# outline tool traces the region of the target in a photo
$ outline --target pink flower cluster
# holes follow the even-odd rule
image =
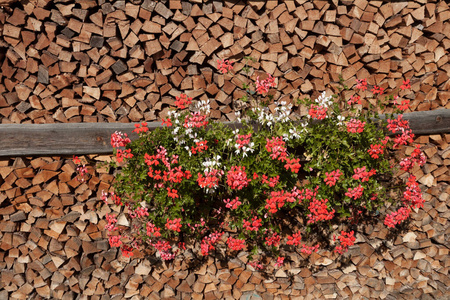
[[[266,240],[266,245],[271,246],[277,247],[279,246],[281,242],[281,238],[279,234],[276,232],[274,232],[265,238]]]
[[[410,100],[405,100],[407,99],[403,100],[402,100],[400,104],[397,104],[397,108],[402,111],[406,111],[410,106]]]
[[[171,219],[167,218],[166,223],[165,225],[167,229],[172,230],[178,232],[180,232],[182,226],[180,222],[181,222],[181,218],[176,218],[173,220],[169,220]]]
[[[243,227],[245,230],[252,231],[258,231],[259,229],[262,225],[262,220],[256,216],[254,216],[250,221],[246,221],[246,219],[243,219]]]
[[[287,237],[288,241],[285,243],[288,245],[292,245],[299,246],[301,245],[301,241],[302,237],[301,236],[301,232],[299,231],[292,235],[288,235]]]
[[[206,225],[205,227],[206,223],[205,221],[202,217],[200,220],[200,223],[196,223],[193,225],[192,225],[189,223],[186,224],[192,232],[197,233],[197,232],[201,235],[205,234],[205,233],[208,229]]]
[[[392,120],[388,119],[388,123],[387,128],[393,133],[400,132],[400,133],[396,138],[395,136],[393,148],[395,149],[399,147],[401,145],[406,145],[413,142],[414,136],[409,126],[409,121],[403,119],[403,115],[399,114],[401,115],[398,115],[397,119]]]
[[[361,133],[364,131],[364,127],[366,123],[361,121],[362,120],[352,119],[351,120],[347,122],[347,131],[350,133]]]
[[[124,150],[118,149],[116,153],[116,158],[118,163],[124,162],[123,161],[124,159],[128,159],[133,157],[133,154],[131,153],[131,149],[128,149]]]
[[[232,64],[233,63],[228,60],[224,59],[218,59],[217,62],[217,67],[219,71],[223,74],[228,73],[233,68]]]
[[[409,206],[413,208],[419,208],[423,207],[424,199],[423,199],[421,190],[418,183],[417,184],[416,178],[414,175],[410,175],[409,179],[408,177],[408,182],[406,183],[407,187],[403,194],[404,200],[404,204]]]
[[[215,246],[217,243],[221,238],[224,233],[223,232],[219,233],[220,232],[214,232],[203,238],[201,244],[201,254],[204,256],[208,255],[210,251],[215,249]]]
[[[274,188],[279,182],[279,180],[280,176],[278,175],[274,177],[270,178],[267,176],[263,174],[261,178],[261,182],[264,184],[268,184],[270,186],[268,187]]]
[[[186,128],[198,128],[205,127],[208,125],[208,121],[206,120],[207,116],[206,115],[202,115],[200,112],[191,112],[191,114],[185,118],[183,127],[184,126]]]
[[[88,170],[85,164],[81,165],[81,160],[77,157],[79,156],[73,156],[73,162],[77,165],[77,169],[76,170],[78,174],[77,175],[77,180],[81,182],[84,182],[85,180],[85,176],[88,172]]]
[[[175,167],[171,165],[178,164],[178,156],[174,155],[170,158],[167,155],[167,151],[164,147],[160,146],[156,155],[150,155],[146,153],[144,155],[144,160],[149,168],[148,175],[151,178],[156,181],[163,181],[155,184],[155,188],[163,188],[166,183],[171,184],[180,183],[184,178],[189,180],[192,176],[189,170],[183,172],[181,166]],[[163,165],[169,170],[158,170],[154,169],[154,165],[156,167],[161,164]],[[172,196],[177,192],[172,192]]]
[[[121,236],[122,235],[118,235],[114,236],[109,236],[109,243],[111,247],[120,247],[122,245]]]
[[[205,177],[200,173],[198,173],[197,183],[198,181],[198,183],[201,188],[206,188],[204,187],[211,189],[218,187],[219,182],[221,177],[224,173],[224,171],[222,170],[213,169],[205,173]]]
[[[108,223],[109,224],[105,225],[105,229],[111,232],[119,229],[114,225],[118,222],[117,221],[116,217],[117,216],[113,215],[106,214],[106,220]]]
[[[306,222],[309,224],[315,223],[321,221],[331,220],[334,216],[335,212],[335,210],[328,211],[327,202],[328,204],[328,199],[325,199],[319,200],[315,198],[309,203],[309,208],[310,214],[307,216],[309,220]]]
[[[412,210],[408,207],[402,207],[396,211],[392,213],[387,215],[384,221],[384,224],[388,227],[394,228],[396,225],[402,222],[408,218]]]
[[[276,268],[278,268],[284,265],[284,262],[285,258],[280,256],[281,257],[278,257],[276,262],[274,266]]]
[[[189,97],[185,94],[180,94],[180,96],[176,96],[176,98],[175,105],[176,105],[178,109],[183,109],[187,107],[191,104],[192,100],[192,97]]]
[[[145,207],[139,207],[134,210],[130,209],[128,213],[129,215],[132,219],[136,218],[145,217],[149,215],[148,210],[149,209]]]
[[[328,108],[324,106],[322,106],[311,104],[310,108],[308,112],[309,116],[314,119],[321,120],[325,119],[326,117]]]
[[[409,79],[405,81],[403,81],[403,83],[400,87],[401,90],[405,90],[411,88],[410,81]]]
[[[348,188],[348,192],[345,193],[345,195],[356,200],[356,199],[360,199],[358,198],[362,197],[364,189],[360,184],[359,186],[352,189],[353,188]]]
[[[238,135],[236,141],[236,142],[238,146],[237,148],[240,149],[245,146],[249,144],[251,139],[252,133],[250,133],[246,135]]]
[[[168,241],[164,241],[160,240],[154,243],[151,243],[152,246],[159,251],[160,256],[162,260],[171,260],[175,258],[176,254],[176,251],[174,254],[172,251],[172,247]]]
[[[241,239],[236,239],[232,237],[229,237],[227,240],[227,244],[230,249],[234,251],[239,251],[245,248],[246,245],[245,240]]]
[[[175,253],[169,252],[160,252],[160,256],[162,260],[167,260],[165,261],[173,260],[176,256],[178,251],[173,252]]]
[[[237,166],[233,166],[229,172],[227,174],[227,183],[230,188],[240,190],[248,186],[248,183],[252,180],[247,178],[247,174],[245,171],[245,167]]]
[[[123,257],[128,257],[133,256],[132,248],[130,246],[123,244],[121,235],[112,235],[111,232],[119,229],[120,228],[116,227],[117,220],[115,215],[112,215],[106,214],[106,220],[108,224],[104,226],[107,231],[108,229],[108,241],[111,247],[121,247]],[[137,247],[137,243],[133,242],[133,246]]]
[[[111,144],[113,148],[122,147],[124,147],[131,142],[126,133],[118,132],[120,131],[115,131],[111,136]]]
[[[376,174],[376,170],[375,169],[369,170],[371,171],[366,171],[366,167],[364,166],[361,168],[355,168],[354,171],[354,175],[351,177],[356,180],[361,180],[361,182],[365,182],[369,180],[370,177]]]
[[[356,95],[352,95],[348,101],[347,100],[348,105],[351,105],[356,103],[359,104],[363,103],[361,101],[361,97]]]
[[[416,163],[420,166],[423,166],[426,162],[426,157],[422,151],[421,153],[420,147],[417,143],[416,147],[413,152],[412,152],[410,157],[405,158],[400,161],[400,164],[401,170],[408,172],[413,168]]]
[[[341,235],[338,236],[338,240],[340,241],[340,245],[335,248],[335,252],[341,254],[348,251],[348,248],[353,245],[356,239],[354,236],[354,231],[347,232],[343,231],[341,231]],[[334,239],[335,241],[335,236]]]
[[[299,158],[295,159],[286,158],[286,162],[285,166],[284,166],[286,170],[291,170],[291,172],[296,173],[298,173],[301,167],[300,160]]]
[[[257,260],[255,260],[249,263],[248,264],[256,270],[260,270],[264,269],[264,265],[259,261]]]
[[[167,188],[168,193],[168,197],[169,197],[173,199],[179,198],[178,191],[175,189],[173,189]]]
[[[135,124],[135,129],[132,131],[138,134],[142,132],[146,133],[149,129],[147,126],[147,122],[143,122],[140,124]]]
[[[325,172],[325,177],[326,175],[325,181],[326,185],[330,186],[330,187],[334,186],[339,179],[342,174],[342,173],[338,168],[337,170],[330,172]]]
[[[171,250],[172,248],[169,242],[167,241],[160,240],[155,243],[152,243],[152,246],[156,248],[158,251],[163,252],[167,252]]]
[[[297,189],[292,193],[283,190],[281,191],[271,191],[270,196],[266,201],[265,209],[266,208],[271,213],[275,213],[284,206],[285,202],[295,202],[297,197],[298,200],[300,197],[300,193],[296,193]]]
[[[197,152],[202,153],[208,149],[207,143],[206,139],[205,141],[202,141],[196,142],[196,147],[192,146],[191,149],[192,154],[196,154]]]
[[[424,200],[422,196],[422,193],[414,175],[410,175],[406,184],[407,187],[403,194],[403,202],[404,206],[386,216],[384,223],[387,226],[393,228],[398,224],[402,222],[408,218],[411,212],[411,208],[418,208],[423,207]],[[394,147],[397,147],[402,144],[405,144],[412,141],[414,135],[410,132],[408,120],[403,120],[401,114],[397,119],[389,122],[388,129],[394,132],[400,131],[403,133],[395,141]],[[426,163],[426,157],[420,150],[420,145],[417,145],[410,157],[403,159],[400,163],[401,169],[408,172],[413,168],[416,163],[421,166]]]
[[[264,80],[259,81],[259,76],[257,77],[256,84],[256,90],[258,94],[261,94],[268,93],[271,87],[276,87],[275,80],[271,75],[267,73],[268,76],[269,77]]]
[[[357,83],[356,88],[361,90],[362,91],[367,90],[367,81],[366,79],[362,79],[362,80],[357,79]]]
[[[390,132],[395,133],[399,131],[402,131],[409,128],[409,121],[403,119],[403,115],[401,114],[400,113],[397,117],[397,119],[389,119],[387,120],[388,124],[387,127]]]
[[[166,126],[171,127],[173,125],[171,119],[169,118],[166,119],[162,118],[162,125],[168,125]]]
[[[375,96],[377,94],[382,95],[384,91],[384,90],[385,89],[375,85],[371,91]]]
[[[133,251],[132,253],[133,248],[127,245],[123,245],[121,249],[122,251],[122,255],[125,257],[132,257],[133,255]]]
[[[226,208],[229,208],[233,210],[237,209],[242,203],[239,201],[239,197],[234,198],[236,199],[227,199],[223,200],[226,205]]]
[[[317,187],[313,190],[309,189],[305,188],[307,189],[298,190],[297,187],[294,187],[291,193],[295,197],[299,200],[299,203],[305,200],[308,201],[310,201],[316,197],[318,193],[319,186],[315,186]]]
[[[300,252],[306,254],[310,255],[311,254],[313,253],[311,252],[317,252],[319,248],[319,244],[317,244],[314,246],[308,246],[304,244],[301,247]]]
[[[282,139],[282,137],[272,137],[272,139],[266,139],[267,143],[266,144],[266,149],[270,154],[271,159],[277,159],[281,161],[285,161],[287,157],[287,150],[285,146],[285,142]]]
[[[185,242],[179,242],[178,244],[178,248],[184,250],[186,250],[186,246]]]
[[[72,162],[73,160],[74,164],[79,165],[81,164],[81,161],[78,156],[73,156]]]
[[[384,153],[385,145],[381,144],[371,144],[369,149],[368,152],[371,156],[374,159],[378,159],[380,154]]]
[[[146,225],[146,232],[148,237],[160,237],[161,235],[160,231],[162,229],[157,227],[152,223],[150,222],[147,222]]]
[[[107,204],[108,204],[108,193],[103,190],[102,189],[102,194],[101,198],[104,203]]]

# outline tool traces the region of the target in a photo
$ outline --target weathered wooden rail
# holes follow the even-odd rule
[[[0,146],[0,156],[7,156],[11,157],[20,156],[47,155],[71,155],[94,154],[105,154],[112,153],[113,150],[110,144],[110,137],[113,132],[120,131],[128,134],[131,139],[138,138],[136,134],[132,132],[134,128],[134,123],[63,123],[59,124],[0,124],[0,136],[2,139]],[[439,110],[420,112],[415,112],[404,114],[404,118],[410,120],[410,126],[416,135],[446,133],[450,132],[450,109],[439,109]],[[149,122],[147,127],[151,130],[161,126],[161,122]],[[236,123],[225,123],[230,126],[240,126]]]

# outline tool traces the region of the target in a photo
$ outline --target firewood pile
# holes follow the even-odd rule
[[[322,299],[329,298],[413,299],[426,298],[445,299],[450,295],[449,269],[450,265],[449,247],[450,189],[448,183],[450,179],[450,134],[427,136],[419,136],[416,140],[423,148],[429,162],[422,168],[414,170],[424,192],[425,206],[412,214],[411,221],[404,231],[393,234],[381,222],[359,226],[356,243],[342,259],[334,260],[334,254],[328,250],[321,250],[310,257],[294,252],[289,254],[286,265],[280,269],[273,269],[274,262],[270,262],[266,273],[256,271],[246,264],[246,255],[242,252],[237,258],[227,259],[210,257],[202,260],[188,254],[169,263],[164,263],[138,253],[133,258],[124,258],[115,247],[111,249],[106,238],[105,217],[113,208],[106,207],[100,199],[102,190],[110,189],[112,177],[106,169],[90,170],[84,182],[76,178],[75,166],[69,157],[22,157],[0,160],[0,299],[123,299],[243,299]],[[109,156],[90,155],[81,158],[97,161],[109,160]]]
[[[243,86],[271,74],[276,78],[277,86],[271,93],[274,101],[292,102],[297,112],[296,98],[316,97],[322,91],[328,90],[342,78],[347,86],[352,87],[358,79],[367,78],[369,84],[382,86],[389,95],[406,79],[411,79],[411,92],[401,94],[411,100],[411,111],[425,111],[450,107],[450,20],[450,10],[447,1],[308,1],[168,0],[92,1],[0,0],[0,123],[111,122],[132,122],[161,120],[174,105],[175,96],[185,93],[196,100],[210,99],[212,117],[223,121],[234,120],[242,104],[238,100],[244,95]],[[323,299],[360,298],[383,299],[447,299],[450,295],[449,221],[450,217],[450,133],[416,137],[428,158],[425,166],[413,170],[424,192],[425,206],[415,212],[405,230],[393,234],[381,223],[359,225],[356,243],[342,259],[334,260],[334,254],[326,249],[308,256],[294,252],[289,254],[285,267],[275,270],[269,260],[267,272],[259,272],[247,265],[245,252],[230,260],[213,257],[201,259],[188,253],[167,264],[137,253],[131,258],[125,258],[109,246],[104,228],[106,214],[112,211],[100,201],[101,191],[110,189],[113,176],[104,169],[89,169],[89,175],[83,183],[76,175],[76,167],[68,156],[0,158],[0,299]],[[234,75],[223,74],[217,70],[217,59],[234,60]],[[82,158],[97,161],[109,160],[110,156],[89,155]]]
[[[284,1],[243,1],[119,0],[111,2],[87,0],[79,1],[3,1],[0,10],[0,117],[2,123],[105,122],[130,122],[160,120],[174,104],[174,97],[183,92],[197,100],[211,99],[212,117],[223,121],[235,119],[235,114],[240,108],[236,100],[243,96],[242,84],[254,82],[259,75],[262,80],[269,74],[277,78],[277,87],[272,93],[275,101],[282,100],[295,103],[296,98],[314,97],[339,81],[340,75],[348,86],[353,86],[357,78],[368,78],[368,82],[385,88],[388,93],[402,84],[402,80],[411,78],[412,92],[406,96],[412,100],[411,110],[423,111],[443,107],[449,108],[450,68],[448,51],[450,47],[450,11],[447,1],[313,1],[300,0]],[[234,63],[234,76],[221,74],[217,69],[217,59],[231,59]],[[242,72],[249,67],[248,77]]]

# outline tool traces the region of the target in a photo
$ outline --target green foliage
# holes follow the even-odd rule
[[[243,242],[252,257],[261,249],[279,255],[281,238],[287,238],[304,253],[311,253],[318,245],[311,247],[299,242],[300,231],[307,239],[322,232],[329,232],[333,224],[356,222],[362,213],[378,215],[379,209],[395,199],[387,196],[388,188],[383,180],[393,178],[388,150],[391,145],[383,130],[385,123],[372,121],[378,117],[377,108],[394,99],[390,97],[367,104],[368,110],[353,104],[360,103],[360,97],[345,99],[343,94],[326,97],[324,93],[316,99],[299,99],[296,104],[308,108],[308,115],[296,121],[291,120],[291,104],[273,102],[272,94],[257,103],[252,96],[266,94],[276,83],[270,75],[266,80],[256,80],[254,92],[247,83],[242,87],[247,94],[240,99],[248,105],[244,109],[240,128],[227,127],[222,123],[208,120],[209,103],[201,101],[190,107],[193,111],[170,111],[164,127],[148,132],[142,131],[138,139],[125,146],[131,153],[116,177],[115,190],[132,213],[140,212],[132,227],[135,231],[131,238],[135,244],[147,243],[156,248],[165,259],[173,258],[172,245],[179,241],[193,244],[201,239],[201,252],[204,256],[215,247],[224,232],[239,239],[232,250],[241,250],[236,244]],[[354,242],[353,231],[340,236],[347,246],[335,248],[339,254]],[[391,217],[387,224],[392,227],[402,220]],[[251,72],[247,64],[251,57],[245,57],[244,73]],[[367,81],[358,81],[361,90],[367,89]],[[185,99],[176,105],[183,109],[188,97],[179,97]],[[375,86],[373,91],[381,94],[383,90]],[[348,90],[348,86],[342,85],[340,92]],[[152,230],[160,231],[161,237],[154,234]],[[119,158],[123,150],[115,149]],[[400,105],[406,107],[409,101]],[[410,189],[415,188],[410,181]]]
[[[263,228],[276,232],[293,231],[282,227],[288,215],[296,214],[294,227],[303,227],[306,234],[321,221],[309,223],[311,213],[309,206],[311,200],[284,201],[274,212],[270,212],[268,201],[272,192],[290,193],[296,189],[300,191],[318,189],[316,199],[328,199],[328,211],[335,210],[334,219],[347,219],[360,210],[374,212],[385,203],[385,188],[378,180],[379,176],[391,175],[391,170],[387,159],[373,159],[368,152],[370,145],[380,142],[384,137],[383,131],[358,111],[353,117],[343,118],[336,97],[327,97],[328,107],[327,117],[320,121],[308,118],[295,122],[282,115],[291,108],[280,104],[274,119],[263,106],[249,111],[250,123],[244,120],[241,129],[229,128],[218,122],[211,122],[206,126],[197,126],[193,122],[189,128],[184,126],[194,114],[187,112],[172,112],[171,117],[172,126],[159,128],[151,132],[140,134],[140,138],[127,145],[133,155],[122,168],[116,179],[115,190],[133,209],[144,204],[149,210],[148,221],[160,228],[164,238],[173,239],[181,234],[165,229],[166,221],[181,218],[182,227],[181,232],[184,240],[201,238],[205,232],[193,231],[191,227],[204,221],[207,233],[226,228],[238,231],[239,237],[246,240],[247,245],[256,245],[272,251],[263,244],[267,234],[264,230],[252,231],[244,229],[243,222],[256,217],[261,219]],[[284,161],[270,156],[275,152],[268,152],[267,141],[277,137],[282,138],[285,144],[287,157],[291,159],[299,158],[303,168],[297,172],[290,170]],[[353,177],[356,168],[376,169],[376,174],[363,183],[364,189],[362,196],[357,199],[352,199],[345,195],[349,188],[356,188],[361,182]],[[233,189],[227,181],[227,175],[236,165],[245,171],[249,183],[241,189]],[[163,176],[177,168],[180,174],[189,170],[192,177],[175,182],[149,176],[149,168]],[[212,168],[224,173],[218,176],[217,184],[209,188],[201,187],[199,178],[207,176]],[[344,123],[351,118],[366,121],[363,134],[348,132]],[[169,161],[175,158],[176,162],[165,165],[160,158],[157,165],[149,165],[147,155],[157,155],[159,151],[166,152],[165,157]],[[343,174],[334,186],[325,185],[326,174],[339,169]],[[224,200],[238,197],[241,204],[235,209],[227,208]],[[251,142],[241,149],[236,142],[249,133]],[[261,179],[263,175],[269,179],[279,176],[279,180],[273,185]],[[307,98],[298,102],[307,106],[318,103]],[[208,148],[202,151],[195,150],[204,140]],[[177,191],[177,198],[171,198],[168,193],[173,190]],[[259,130],[254,129],[253,122],[260,123]],[[211,160],[219,163],[212,167]],[[142,234],[146,235],[143,227]]]

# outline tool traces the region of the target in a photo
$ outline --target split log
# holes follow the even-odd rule
[[[450,9],[443,1],[435,5],[419,2],[412,4],[385,4],[357,1],[336,6],[320,1],[314,4],[301,1],[279,3],[275,1],[224,4],[219,1],[205,2],[136,0],[131,3],[113,5],[109,3],[97,4],[87,0],[76,6],[70,1],[50,9],[40,4],[28,4],[18,2],[1,12],[0,64],[2,76],[0,80],[0,112],[3,123],[29,123],[118,121],[123,122],[145,118],[149,121],[159,119],[164,115],[162,97],[139,113],[131,107],[118,105],[110,108],[93,106],[95,111],[83,114],[79,111],[62,109],[61,99],[72,99],[87,104],[111,99],[113,91],[118,91],[126,84],[127,88],[116,96],[144,101],[156,94],[173,96],[183,92],[199,98],[206,97],[215,98],[221,89],[226,99],[242,92],[242,86],[233,82],[237,88],[222,90],[226,81],[216,68],[217,59],[230,59],[235,62],[236,76],[240,76],[245,65],[244,57],[251,57],[255,60],[248,62],[251,81],[267,72],[279,79],[280,84],[275,88],[274,101],[286,100],[294,104],[297,98],[316,96],[342,77],[348,87],[353,87],[357,78],[367,78],[369,83],[386,88],[387,94],[402,83],[401,75],[413,82],[412,92],[401,92],[401,96],[412,99],[412,109],[418,111],[449,107],[449,61],[445,53],[450,47],[450,40],[441,32],[447,32]],[[214,118],[232,120],[237,106],[233,100],[214,113]],[[211,67],[214,74],[208,79],[200,70]],[[168,78],[163,84],[159,79],[160,75]],[[76,91],[68,97],[66,90]],[[6,5],[13,2],[3,0],[2,4]]]

